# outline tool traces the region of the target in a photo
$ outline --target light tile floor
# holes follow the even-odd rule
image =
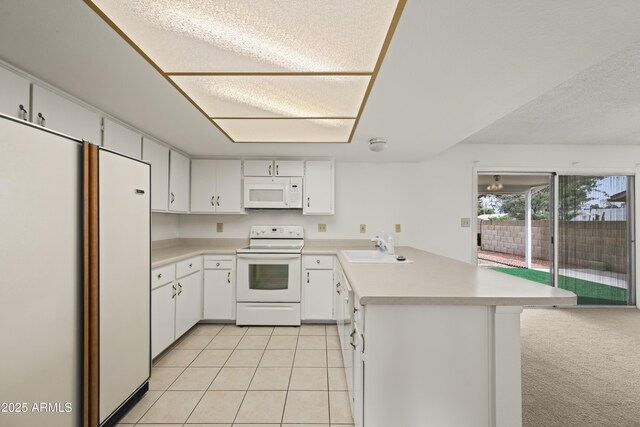
[[[352,426],[345,374],[335,325],[303,325],[299,327],[237,327],[233,325],[198,324],[154,362],[149,390],[140,402],[125,415],[118,426],[209,427],[241,426],[248,427],[291,427],[300,426],[313,427]]]

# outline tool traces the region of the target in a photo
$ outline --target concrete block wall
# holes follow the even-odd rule
[[[485,250],[523,256],[525,255],[525,228],[523,220],[513,220],[509,221],[501,220],[495,221],[478,221],[478,229],[481,234],[481,248]],[[549,226],[548,221],[532,221],[532,257],[545,260],[548,260],[550,251],[549,244]]]
[[[558,250],[559,252],[560,268],[572,267],[577,268],[585,268],[623,273],[627,273],[627,223],[623,221],[561,221]],[[505,221],[479,221],[477,230],[481,233],[481,249],[496,252],[524,256],[525,252],[524,239],[524,221],[519,220]],[[532,221],[532,257],[548,261],[550,252],[549,243],[549,220]]]

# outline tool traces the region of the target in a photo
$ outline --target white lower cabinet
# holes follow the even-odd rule
[[[215,257],[209,256],[205,256],[204,285],[204,309],[203,318],[209,320],[236,320],[236,293],[235,270],[235,256]]]
[[[197,257],[152,270],[151,338],[152,358],[157,356],[193,326],[202,319],[202,273],[201,269],[202,257]],[[176,279],[176,275],[183,276]]]
[[[176,280],[177,296],[176,294],[175,335],[176,340],[193,326],[201,320],[202,316],[202,276],[201,272],[197,272]]]
[[[151,338],[152,357],[154,358],[175,341],[175,283],[172,279],[172,281],[152,290],[151,319],[151,327],[152,331]]]
[[[302,291],[302,320],[332,320],[333,316],[333,270],[312,270],[308,269],[303,272]]]

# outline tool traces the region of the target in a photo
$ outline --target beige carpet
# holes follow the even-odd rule
[[[524,427],[539,427],[640,426],[640,310],[634,309],[525,309],[522,318],[523,421]]]

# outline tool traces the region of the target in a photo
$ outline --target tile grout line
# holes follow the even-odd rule
[[[289,390],[290,390],[292,376],[296,358],[298,348],[298,344],[301,330],[302,329],[302,325],[300,325],[299,328],[298,333],[296,337],[296,344],[294,350],[294,356],[292,362],[289,380],[287,387],[287,389],[285,395],[285,399],[282,411],[281,420],[281,426],[284,422],[284,416],[287,404]]]
[[[247,388],[244,392],[244,394],[233,420],[232,425],[234,424],[241,409],[252,382],[255,377],[258,368],[263,358],[266,351],[266,347],[265,345],[265,349],[262,350],[263,352],[258,363],[255,368],[254,372],[247,386]],[[269,340],[267,342],[267,346],[275,328],[274,326],[274,328],[269,336]],[[243,339],[245,335],[246,337],[246,332],[248,332],[248,328],[247,330],[243,336]],[[239,344],[242,339],[237,343]]]
[[[188,336],[192,334],[191,330],[184,334],[178,342],[174,343],[158,361],[159,362],[166,357],[167,357],[170,352],[177,349],[177,345],[181,342]],[[161,398],[168,390],[170,386],[163,390],[156,400],[153,403],[141,416],[133,425],[137,425],[144,417],[156,404]],[[183,371],[181,373],[170,385],[172,385],[177,379],[190,365],[193,361],[186,366],[188,367],[183,367]],[[193,360],[195,360],[201,353],[205,349],[202,349],[196,356]],[[194,330],[198,328],[198,323],[190,329]],[[212,340],[217,336],[222,329],[219,330],[212,338]],[[156,367],[158,367],[157,364],[156,362]],[[153,369],[153,362],[152,367]]]
[[[204,391],[202,395],[183,423],[183,425],[187,423],[188,420],[192,415],[195,410],[201,402],[204,397],[209,390],[211,386],[222,370],[224,366],[235,350],[234,348],[225,361],[209,385]],[[188,367],[192,366],[191,365],[197,358],[215,338],[219,336],[222,331],[228,325],[224,325],[218,332],[201,351],[193,360]],[[236,346],[237,348],[237,343]]]
[[[328,353],[329,350],[328,347],[326,331],[326,325],[325,328],[325,354],[327,370],[327,396],[328,402],[327,400],[328,412],[328,424],[331,425],[331,408],[330,395],[329,374]]]

